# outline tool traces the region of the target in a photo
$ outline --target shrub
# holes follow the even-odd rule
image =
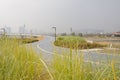
[[[82,37],[84,35],[81,33],[79,33],[78,36]]]
[[[72,35],[70,36],[75,36],[75,32],[74,32],[70,34]]]
[[[67,34],[66,33],[62,33],[61,36],[66,36]]]

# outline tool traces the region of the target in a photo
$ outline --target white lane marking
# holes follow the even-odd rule
[[[41,48],[38,44],[37,47],[37,48],[46,53],[54,55],[58,55],[62,57],[63,57],[65,56],[58,54],[53,53],[55,52],[51,52]]]
[[[52,52],[50,52],[44,49],[43,49],[38,45],[37,44],[37,48],[44,52],[51,54],[55,54]]]

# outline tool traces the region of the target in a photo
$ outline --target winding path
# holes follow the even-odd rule
[[[53,55],[55,55],[54,51],[58,53],[60,56],[62,52],[67,53],[69,53],[70,50],[66,48],[55,47],[53,44],[54,40],[54,37],[46,36],[45,36],[44,40],[42,40],[38,42],[32,44],[34,49],[36,50],[39,55],[40,52],[43,56],[43,57],[46,61],[50,61],[50,59],[51,59]],[[83,53],[84,54],[84,58],[86,62],[90,62],[98,64],[97,63],[99,64],[99,62],[105,63],[106,62],[113,60],[117,62],[118,63],[120,63],[120,55],[118,54],[113,55],[115,54],[98,53],[96,52],[98,51],[84,51],[78,50],[77,52],[78,54],[82,54]],[[73,54],[77,51],[73,50]]]

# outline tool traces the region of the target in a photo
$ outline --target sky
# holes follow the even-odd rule
[[[52,26],[53,28],[53,26],[57,27],[57,32],[70,32],[70,28],[74,29],[73,30],[73,31],[90,30],[103,30],[107,32],[118,31],[120,31],[120,0],[0,0],[0,28],[6,26],[7,26],[11,27],[13,32],[18,32],[19,27],[26,25],[26,29],[31,30],[35,30],[39,32],[53,32]]]

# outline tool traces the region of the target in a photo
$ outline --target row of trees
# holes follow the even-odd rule
[[[61,32],[61,36],[65,36],[69,35],[76,36],[81,36],[82,38],[83,34],[81,33],[76,34],[75,32],[70,33],[72,34],[62,33]]]
[[[65,36],[69,35],[73,36],[77,36],[84,37],[82,36],[91,37],[95,36],[104,37],[111,37],[113,35],[109,34],[88,34],[78,33],[78,34],[74,32],[70,33],[72,34],[62,33],[61,32],[61,36]]]

